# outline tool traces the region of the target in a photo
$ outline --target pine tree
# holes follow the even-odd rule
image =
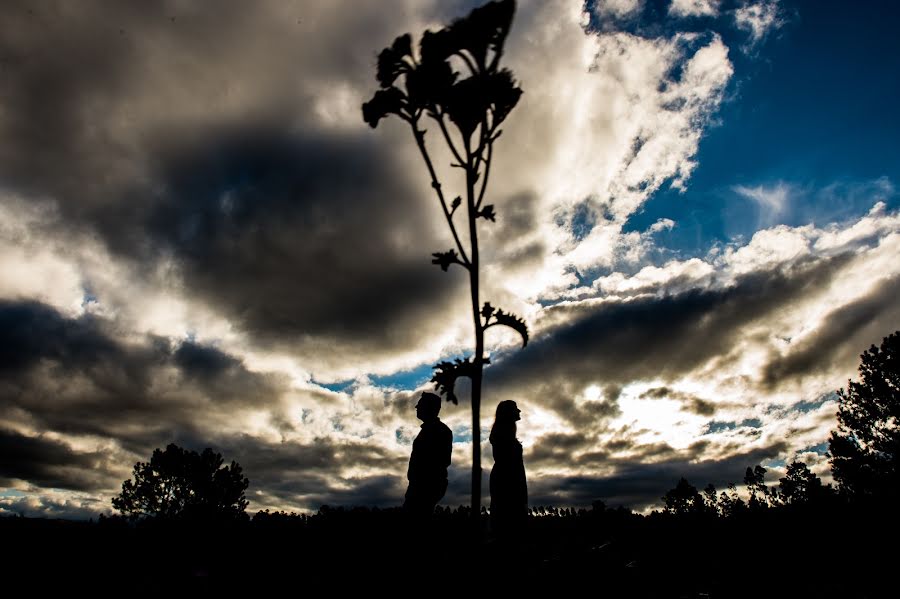
[[[839,389],[838,428],[831,433],[829,443],[829,456],[834,478],[841,492],[851,497],[897,498],[900,487],[900,330],[884,338],[880,348],[873,346],[862,354],[858,382],[849,381],[847,389]]]

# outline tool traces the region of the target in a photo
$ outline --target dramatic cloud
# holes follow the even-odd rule
[[[0,431],[0,446],[3,458],[0,462],[0,484],[9,485],[12,479],[28,480],[39,486],[62,488],[77,490],[93,490],[109,484],[111,475],[107,470],[108,457],[99,452],[87,453],[77,453],[63,443],[39,437],[28,437],[9,431]]]
[[[168,340],[151,337],[127,344],[113,339],[111,322],[89,315],[70,320],[45,305],[34,303],[4,302],[0,304],[0,322],[4,323],[0,343],[11,367],[4,370],[5,425],[19,428],[58,431],[70,434],[114,438],[125,448],[141,453],[163,435],[179,435],[209,427],[213,430],[237,414],[211,410],[214,404],[222,407],[252,409],[266,405],[275,406],[282,388],[282,376],[249,372],[239,360],[210,347],[202,347],[187,341],[174,346]]]
[[[402,154],[388,151],[371,136],[345,133],[330,122],[341,102],[329,102],[326,117],[319,108],[330,92],[353,83],[361,88],[370,80],[374,48],[391,34],[372,28],[370,40],[353,53],[347,43],[338,54],[305,51],[304,34],[313,26],[324,36],[333,18],[314,5],[303,6],[314,15],[260,11],[248,16],[237,2],[209,14],[124,5],[112,14],[68,13],[61,8],[44,7],[45,13],[12,6],[4,53],[28,58],[12,61],[2,85],[5,109],[0,128],[5,140],[2,179],[22,197],[50,201],[61,229],[88,226],[114,255],[144,269],[166,261],[170,287],[201,302],[259,343],[293,344],[306,357],[322,342],[336,345],[353,357],[404,350],[415,345],[415,336],[430,337],[440,334],[429,315],[447,310],[455,298],[454,280],[439,275],[422,256],[442,245],[423,183],[410,185]],[[360,132],[359,101],[338,118],[340,127]],[[91,64],[90,76],[80,76],[73,64]],[[101,305],[111,298],[87,282]],[[52,50],[40,40],[53,39]]]
[[[708,261],[671,262],[663,268],[647,267],[630,277],[619,275],[597,278],[592,289],[600,296],[563,302],[543,311],[533,340],[526,349],[499,356],[485,374],[491,397],[520,400],[532,431],[526,434],[533,447],[532,469],[537,478],[557,476],[581,463],[579,454],[595,458],[582,476],[593,477],[600,466],[612,477],[626,463],[666,460],[726,460],[738,447],[779,447],[768,456],[783,459],[823,442],[834,425],[834,402],[819,402],[814,416],[798,407],[843,385],[855,369],[860,351],[900,324],[900,314],[891,298],[896,297],[898,273],[892,259],[900,242],[897,214],[884,214],[878,204],[867,217],[843,227],[789,229],[782,227],[758,233],[749,244],[710,254]],[[724,466],[716,480],[729,476]],[[583,431],[560,436],[559,430]]]
[[[747,452],[739,452],[723,460],[693,461],[688,456],[649,464],[630,460],[617,464],[616,474],[602,477],[575,476],[545,480],[540,479],[531,483],[529,491],[530,502],[534,505],[558,505],[563,504],[588,505],[599,499],[611,507],[659,505],[661,496],[670,487],[660,487],[660,481],[667,480],[676,482],[682,477],[701,485],[712,484],[722,491],[731,483],[740,483],[747,464],[757,464],[778,455],[783,449],[783,443]]]
[[[210,10],[184,3],[3,3],[0,12],[0,362],[0,513],[84,517],[105,510],[135,463],[171,441],[192,449],[213,448],[244,466],[252,509],[316,509],[323,504],[398,505],[411,444],[420,427],[411,406],[428,383],[432,363],[469,352],[472,335],[465,273],[430,265],[430,254],[453,244],[408,131],[395,118],[373,131],[361,120],[360,105],[375,90],[376,53],[400,34],[438,27],[469,9],[467,3],[319,1],[249,5],[228,0]],[[524,351],[515,335],[490,331],[481,432],[485,440],[497,401],[518,400],[532,503],[586,505],[597,499],[647,509],[683,474],[699,485],[739,480],[745,467],[803,456],[819,475],[828,472],[822,447],[836,410],[833,391],[853,375],[859,352],[898,327],[900,219],[895,209],[895,179],[803,182],[784,172],[758,178],[735,174],[720,192],[757,210],[744,238],[703,236],[694,255],[664,244],[682,225],[676,213],[643,217],[659,196],[687,202],[709,128],[722,126],[720,108],[741,100],[736,78],[784,18],[777,2],[520,1],[504,60],[525,92],[498,139],[490,189],[498,220],[482,229],[482,299],[526,317],[532,338]],[[442,409],[455,440],[446,504],[467,501],[472,433],[464,381],[461,405]],[[463,184],[432,131],[426,140],[450,196]],[[754,53],[733,54],[748,37]],[[484,443],[485,471],[491,467],[490,444]]]
[[[425,216],[427,205],[402,183],[405,176],[377,151],[372,140],[365,144],[323,138],[310,140],[282,137],[273,130],[211,140],[202,147],[189,149],[161,177],[168,192],[146,221],[151,234],[178,260],[180,273],[193,296],[199,296],[257,339],[286,345],[311,336],[357,353],[380,351],[392,352],[416,345],[418,337],[439,334],[430,316],[450,310],[459,278],[447,277],[422,258],[437,236]]]

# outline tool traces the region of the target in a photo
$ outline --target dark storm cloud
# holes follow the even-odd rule
[[[329,438],[318,438],[310,444],[284,443],[271,443],[249,436],[243,436],[236,438],[223,438],[218,441],[222,445],[223,449],[241,457],[241,462],[260,476],[269,476],[273,481],[280,478],[286,480],[301,473],[313,473],[338,475],[344,467],[385,468],[400,471],[400,465],[405,474],[406,458],[397,456],[378,446],[358,441],[341,441]]]
[[[682,403],[681,410],[703,416],[713,416],[719,407],[713,402],[699,397],[692,394],[682,392],[665,387],[656,387],[648,390],[641,395],[641,399],[672,399]]]
[[[74,212],[115,202],[124,178],[135,176],[144,157],[143,138],[153,135],[158,126],[177,127],[186,112],[196,120],[226,118],[228,102],[237,102],[241,119],[278,118],[286,127],[310,120],[315,91],[298,83],[345,77],[371,80],[377,44],[390,41],[390,20],[382,9],[349,3],[355,10],[330,12],[322,7],[340,8],[340,0],[305,3],[294,10],[281,3],[254,6],[235,0],[217,2],[215,11],[198,5],[127,1],[111,3],[86,0],[77,4],[10,0],[0,5],[0,100],[4,109],[0,117],[0,130],[5,143],[0,146],[0,172],[5,183],[26,193],[55,196]],[[339,23],[344,35],[331,37],[326,34]],[[123,214],[135,207],[123,206]]]
[[[117,258],[131,259],[131,266],[150,271],[161,261],[174,260],[180,291],[203,300],[258,342],[286,346],[336,344],[348,352],[348,359],[410,347],[437,331],[434,318],[460,294],[462,277],[443,276],[430,262],[430,253],[449,245],[431,226],[435,199],[415,189],[399,165],[401,156],[390,150],[396,131],[387,126],[374,133],[363,126],[359,110],[352,111],[359,127],[327,128],[318,116],[336,90],[374,80],[375,51],[393,38],[384,11],[357,6],[338,20],[339,5],[310,3],[292,14],[284,4],[249,9],[241,2],[223,2],[213,12],[136,2],[80,5],[78,11],[59,5],[12,2],[0,8],[0,138],[0,184],[23,197],[53,200],[60,216],[57,224],[62,234],[73,229],[96,232]],[[326,32],[338,26],[343,34],[331,38]],[[303,37],[313,31],[318,43]]]
[[[530,468],[564,470],[574,466],[604,468],[632,462],[657,462],[677,457],[684,460],[696,460],[711,446],[707,439],[699,439],[683,450],[677,450],[664,442],[649,442],[639,441],[635,438],[648,430],[624,430],[605,440],[588,431],[565,433],[548,433],[537,438],[531,445],[525,455],[525,461]]]
[[[414,173],[404,172],[405,155],[392,149],[402,133],[394,123],[373,133],[362,123],[356,86],[366,81],[366,95],[374,89],[377,51],[399,34],[400,17],[373,3],[309,0],[295,9],[280,2],[250,7],[242,2],[220,2],[214,10],[140,2],[64,4],[4,2],[0,11],[0,184],[12,197],[52,202],[54,219],[40,234],[64,246],[73,231],[101,241],[116,264],[151,275],[164,264],[166,285],[229,318],[231,325],[267,351],[293,346],[344,365],[414,347],[445,326],[444,313],[462,289],[462,273],[444,274],[430,262],[430,253],[450,247],[449,235],[432,227],[435,205],[417,161]],[[92,435],[118,441],[126,454],[143,459],[170,441],[198,448],[214,443],[225,451],[233,446],[213,434],[218,421],[245,407],[268,408],[271,423],[285,430],[298,426],[272,403],[288,386],[280,377],[250,372],[238,357],[206,345],[145,336],[104,317],[67,318],[43,303],[7,302],[1,308],[0,423],[68,435]],[[406,462],[364,444],[339,446],[322,441],[295,451],[286,443],[265,450],[237,443],[232,454],[260,484],[315,503],[395,501]],[[344,466],[377,469],[387,463],[397,478],[355,473],[357,490],[337,480]],[[352,112],[343,112],[342,97],[352,104]]]
[[[37,361],[44,358],[60,362],[72,367],[84,367],[101,360],[121,357],[117,345],[98,329],[96,322],[87,316],[76,319],[66,319],[54,309],[39,302],[0,300],[0,373],[16,373],[30,367]]]
[[[608,461],[606,465],[615,469],[611,476],[595,477],[588,476],[546,477],[529,479],[529,504],[534,505],[559,505],[590,506],[593,501],[600,500],[611,506],[623,505],[634,508],[639,508],[661,504],[662,495],[684,477],[696,487],[701,489],[711,482],[721,491],[731,482],[740,483],[746,469],[776,456],[787,448],[787,444],[782,441],[766,447],[737,453],[723,459],[694,460],[690,451],[671,459],[649,463],[631,460]]]
[[[763,373],[765,383],[771,388],[782,382],[793,382],[799,376],[820,372],[827,372],[835,369],[852,370],[858,361],[858,356],[872,344],[878,344],[885,335],[900,328],[900,303],[896,300],[900,294],[900,277],[892,276],[882,281],[870,293],[831,312],[824,318],[824,323],[807,338],[792,346],[785,356],[775,358],[765,366]]]
[[[188,377],[198,377],[202,379],[213,379],[226,373],[240,364],[239,360],[215,348],[200,345],[192,342],[186,341],[179,346],[173,355],[174,361]]]
[[[712,360],[727,362],[734,359],[733,348],[741,327],[763,318],[787,304],[827,286],[849,257],[839,257],[807,261],[786,269],[745,275],[725,289],[695,290],[674,295],[590,304],[561,305],[550,309],[551,319],[559,318],[563,323],[548,330],[525,347],[496,362],[486,373],[490,385],[502,395],[526,392],[542,402],[547,398],[561,414],[581,426],[590,426],[591,420],[576,421],[586,415],[575,406],[591,404],[572,399],[587,385],[593,383],[616,387],[637,380],[657,379],[672,380]],[[600,415],[614,415],[615,409],[600,410]],[[696,403],[692,408],[702,411],[705,406]]]
[[[530,467],[536,467],[549,465],[556,466],[562,464],[571,463],[576,453],[596,445],[596,438],[583,433],[577,432],[573,433],[551,433],[543,435],[534,441],[526,455],[526,460]]]
[[[374,475],[345,480],[332,476],[321,474],[305,474],[285,481],[276,481],[259,490],[254,490],[252,481],[246,496],[257,505],[289,505],[294,509],[315,510],[322,506],[343,506],[350,507],[363,506],[396,507],[402,504],[405,488],[399,477],[388,475]]]
[[[108,197],[106,187],[111,176],[116,176],[127,151],[91,125],[104,116],[98,109],[105,106],[106,100],[125,91],[133,73],[127,67],[135,58],[133,41],[121,34],[115,24],[127,10],[123,4],[108,4],[103,10],[85,5],[83,10],[69,10],[63,3],[3,2],[0,12],[0,105],[3,109],[0,119],[0,178],[5,186],[29,195],[71,198],[71,202],[92,203]]]
[[[127,345],[112,338],[107,328],[109,323],[98,317],[68,318],[40,303],[4,301],[0,306],[0,341],[4,357],[18,360],[0,372],[0,403],[4,422],[67,434],[96,435],[117,441],[127,453],[115,455],[77,452],[64,443],[43,436],[31,437],[0,428],[0,483],[7,484],[15,478],[38,486],[83,491],[107,492],[117,488],[132,465],[125,456],[134,455],[146,461],[154,449],[172,442],[189,449],[214,448],[227,460],[237,460],[252,483],[250,495],[261,503],[278,499],[285,505],[314,509],[323,504],[397,505],[400,501],[407,458],[365,440],[352,441],[318,438],[309,444],[277,443],[218,431],[213,420],[241,407],[268,406],[274,415],[278,396],[288,388],[285,379],[248,371],[241,360],[216,348],[189,341],[173,344],[155,337]],[[292,423],[293,430],[305,425]]]
[[[246,437],[218,440],[223,456],[230,455],[239,462],[251,483],[247,496],[261,504],[293,505],[298,508],[315,510],[322,505],[400,505],[405,487],[406,456],[397,456],[377,446],[359,442],[343,442],[322,437],[309,444],[287,443],[273,444],[259,439]],[[346,468],[360,468],[373,473],[366,475],[348,475]]]
[[[456,277],[449,277],[429,263],[428,252],[440,248],[440,241],[431,238],[425,215],[432,206],[411,191],[402,174],[372,140],[291,137],[275,130],[251,130],[218,136],[176,151],[158,173],[167,191],[152,210],[147,227],[157,244],[174,252],[189,290],[218,308],[257,337],[289,341],[305,335],[331,337],[389,350],[412,346],[431,313],[447,307]]]
[[[307,485],[303,494],[297,497],[303,501],[299,503],[308,509],[312,509],[316,506],[362,506],[397,507],[402,504],[405,484],[401,485],[399,477],[379,475],[362,477],[348,481],[340,481],[344,484],[337,485],[334,478],[326,478],[318,485]]]
[[[8,485],[11,480],[15,479],[27,481],[36,485],[46,487],[88,491],[114,486],[117,478],[116,466],[102,453],[87,453],[77,452],[63,443],[43,437],[30,437],[21,435],[13,431],[0,429],[0,485]]]
[[[547,253],[546,242],[533,234],[538,230],[539,197],[533,192],[519,192],[500,200],[496,209],[496,222],[487,224],[482,230],[481,235],[483,241],[485,262],[508,272],[531,267],[540,263]]]
[[[0,352],[16,366],[0,370],[0,403],[5,420],[61,433],[95,435],[118,440],[125,450],[142,455],[158,444],[178,436],[200,436],[205,414],[211,404],[226,408],[263,405],[275,401],[286,385],[279,377],[248,371],[241,361],[216,349],[192,343],[172,344],[163,339],[147,337],[140,343],[123,344],[111,337],[106,322],[98,317],[66,318],[48,306],[33,302],[5,302],[0,302]]]

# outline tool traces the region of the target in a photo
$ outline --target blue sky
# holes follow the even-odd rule
[[[792,188],[790,208],[777,219],[777,223],[827,222],[857,217],[872,208],[872,184],[883,177],[896,184],[900,176],[900,125],[895,103],[900,91],[900,53],[894,29],[900,10],[894,3],[866,3],[852,8],[843,2],[783,2],[785,24],[747,54],[737,50],[730,53],[737,72],[715,124],[706,130],[697,155],[699,165],[692,175],[688,191],[666,190],[653,195],[642,212],[630,219],[629,226],[639,230],[664,217],[675,219],[680,225],[661,239],[659,244],[683,252],[704,254],[713,241],[727,242],[736,235],[751,236],[755,229],[755,205],[732,190],[735,185],[773,187],[784,183]],[[881,195],[891,209],[898,205],[897,192]],[[723,30],[723,37],[740,44],[741,32]]]

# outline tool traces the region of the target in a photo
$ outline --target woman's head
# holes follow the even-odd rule
[[[505,400],[500,402],[497,406],[495,417],[495,423],[513,423],[519,420],[521,412],[513,400]]]
[[[517,407],[515,402],[511,400],[504,400],[499,403],[496,410],[495,420],[489,438],[492,443],[504,439],[514,439],[517,431],[516,423],[520,418],[520,411]]]

